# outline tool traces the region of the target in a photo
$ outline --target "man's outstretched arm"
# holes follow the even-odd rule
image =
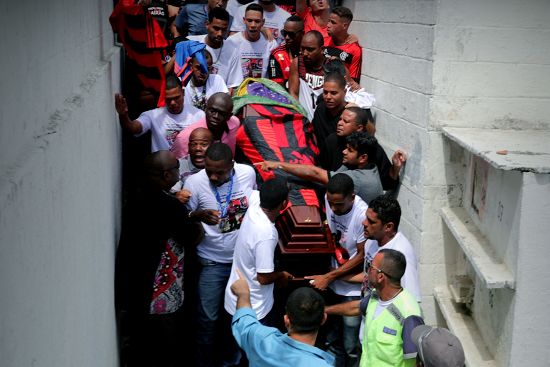
[[[254,164],[265,171],[271,171],[276,169],[280,169],[286,172],[303,179],[306,180],[319,183],[323,185],[327,185],[329,179],[328,175],[328,171],[313,165],[294,164],[286,162],[265,161]]]

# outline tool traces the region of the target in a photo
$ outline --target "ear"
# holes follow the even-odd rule
[[[324,325],[328,317],[327,313],[325,312],[324,311],[323,318],[320,325]]]
[[[359,163],[360,165],[367,164],[368,162],[368,154],[365,153],[360,156],[359,157]]]
[[[395,224],[393,222],[389,222],[385,224],[384,225],[384,230],[388,232],[394,232]]]
[[[289,318],[287,314],[285,314],[284,317],[284,324],[286,329],[289,330],[290,330],[290,326],[291,327]]]

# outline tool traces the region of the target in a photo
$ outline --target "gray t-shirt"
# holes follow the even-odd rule
[[[343,165],[336,171],[330,171],[330,177],[339,173],[343,173],[352,178],[355,189],[355,193],[359,196],[368,204],[375,198],[383,194],[383,190],[378,170],[375,164],[369,164],[365,169],[355,169],[351,170]]]

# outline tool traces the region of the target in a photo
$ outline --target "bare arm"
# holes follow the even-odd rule
[[[291,62],[289,74],[289,79],[288,83],[289,86],[288,91],[289,89],[289,94],[297,100],[299,99],[299,89],[300,81],[299,83],[298,62],[298,57],[295,57]]]
[[[315,288],[320,290],[324,290],[335,280],[341,278],[346,275],[350,273],[358,266],[363,263],[364,255],[364,245],[365,241],[357,244],[357,254],[343,265],[325,274],[321,275],[307,276],[303,278],[307,279],[311,279],[310,284]]]
[[[265,161],[255,164],[265,171],[271,171],[276,169],[280,169],[291,174],[303,179],[319,183],[325,185],[327,184],[329,179],[327,171],[323,169],[313,165],[308,165],[296,164],[285,162]]]
[[[137,120],[130,120],[128,113],[128,106],[126,100],[122,95],[117,93],[115,96],[115,107],[117,112],[119,116],[119,121],[122,128],[127,131],[133,135],[136,135],[141,133],[143,129],[142,124]]]
[[[324,311],[328,314],[348,316],[356,316],[360,315],[360,300],[354,300],[348,302],[326,306]]]
[[[277,286],[282,287],[286,287],[288,281],[294,278],[291,274],[285,271],[277,271],[279,272],[263,273],[257,273],[257,277],[258,281],[261,285],[267,285],[275,282]]]

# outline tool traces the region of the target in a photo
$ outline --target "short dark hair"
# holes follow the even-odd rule
[[[299,333],[309,333],[317,331],[323,322],[325,302],[320,294],[314,290],[308,287],[300,287],[291,293],[288,298],[286,304],[286,313],[292,326],[292,331]]]
[[[382,269],[388,277],[392,283],[399,283],[405,272],[407,263],[406,264],[406,259],[403,253],[399,251],[392,249],[383,249],[378,252],[383,254],[383,260],[381,265]]]
[[[182,86],[182,83],[180,79],[173,73],[169,73],[171,74],[166,75],[165,89],[167,90],[172,89],[179,87],[181,90]]]
[[[346,144],[358,152],[358,157],[366,153],[370,162],[374,161],[376,154],[377,145],[377,141],[375,137],[369,135],[366,131],[362,131],[358,132],[356,131],[346,138]]]
[[[302,27],[302,31],[304,27],[304,23],[302,18],[294,14],[295,15],[292,15],[285,20],[285,24],[287,22],[293,22],[300,23]]]
[[[245,10],[245,14],[246,16],[246,12],[251,11],[257,11],[261,13],[263,17],[264,11],[264,10],[259,4],[255,3],[252,3],[248,5]]]
[[[276,208],[284,202],[288,197],[289,188],[285,179],[278,177],[276,177],[263,183],[259,190],[260,196],[260,206],[265,209],[272,210]]]
[[[371,113],[370,109],[361,108],[357,106],[351,106],[345,108],[356,115],[356,123],[365,127],[369,121],[373,121],[372,113]]]
[[[346,85],[347,84],[344,76],[337,72],[332,72],[327,74],[326,74],[324,78],[324,83],[329,82],[333,82],[337,84],[340,88],[345,89]]]
[[[319,31],[315,30],[311,30],[307,32],[306,33],[304,36],[311,36],[315,38],[316,42],[318,47],[322,47],[324,44],[324,40],[323,36]]]
[[[345,77],[346,73],[346,67],[344,63],[341,59],[328,59],[323,66],[324,73],[326,74],[335,72],[340,74]]]
[[[223,8],[219,7],[215,7],[215,8],[209,11],[208,14],[208,20],[211,24],[215,18],[220,20],[229,22],[230,16],[227,10]]]
[[[383,194],[370,201],[369,208],[374,212],[375,212],[383,224],[394,223],[394,228],[396,232],[399,226],[401,214],[401,210],[399,202],[388,194]]]
[[[331,13],[335,14],[341,18],[343,18],[348,21],[351,22],[353,19],[353,15],[350,9],[346,7],[342,6],[338,6],[334,8],[333,8],[331,12]]]
[[[215,142],[209,146],[205,153],[206,157],[214,161],[220,161],[231,162],[233,159],[233,155],[231,149],[227,144],[219,142]]]
[[[352,178],[348,175],[343,173],[339,173],[332,176],[328,182],[327,187],[327,192],[331,194],[341,194],[347,196],[353,194],[354,190],[354,184]]]

